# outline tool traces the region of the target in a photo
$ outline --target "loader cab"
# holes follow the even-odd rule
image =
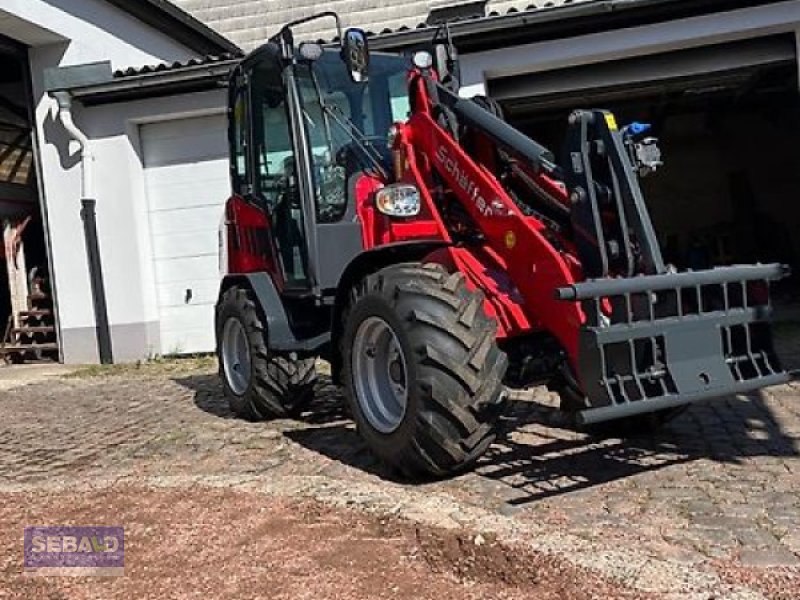
[[[406,78],[410,62],[402,56],[376,53],[369,55],[359,77],[350,73],[354,67],[338,49],[325,49],[315,44],[288,51],[277,42],[269,42],[244,60],[233,73],[230,88],[230,113],[231,177],[234,195],[265,215],[267,226],[261,232],[261,244],[273,257],[265,265],[281,295],[321,296],[338,285],[340,275],[352,259],[363,251],[361,228],[357,218],[354,191],[357,180],[366,173],[374,175],[391,172],[387,140],[392,124],[407,119],[409,106]]]

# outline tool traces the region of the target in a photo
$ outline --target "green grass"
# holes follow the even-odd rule
[[[66,379],[84,379],[131,376],[146,377],[181,376],[187,375],[213,373],[217,368],[217,361],[214,355],[200,355],[177,358],[159,358],[127,364],[105,365],[90,365],[79,369],[65,376]]]

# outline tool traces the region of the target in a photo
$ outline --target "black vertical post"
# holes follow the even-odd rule
[[[97,343],[101,364],[106,365],[113,363],[112,347],[107,305],[98,238],[96,220],[96,199],[82,199],[81,215],[84,225],[85,238],[90,279],[95,315]]]

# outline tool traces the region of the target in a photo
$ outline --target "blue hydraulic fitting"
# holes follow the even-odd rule
[[[640,135],[646,132],[652,128],[652,125],[647,123],[633,122],[626,126],[621,130],[624,135],[636,136]]]

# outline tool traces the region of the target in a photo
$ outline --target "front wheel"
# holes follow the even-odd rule
[[[267,346],[266,329],[252,292],[240,287],[232,287],[223,294],[217,310],[217,334],[219,367],[225,393],[232,411],[241,418],[252,421],[297,416],[313,399],[316,376],[315,359],[302,360],[287,356],[274,355]]]
[[[472,466],[494,441],[505,394],[502,383],[508,360],[496,345],[496,324],[484,314],[482,294],[468,290],[463,274],[450,274],[437,265],[404,264],[390,267],[366,278],[356,288],[346,317],[342,346],[345,388],[350,409],[362,437],[374,453],[409,477],[431,476],[442,477],[462,471]]]

